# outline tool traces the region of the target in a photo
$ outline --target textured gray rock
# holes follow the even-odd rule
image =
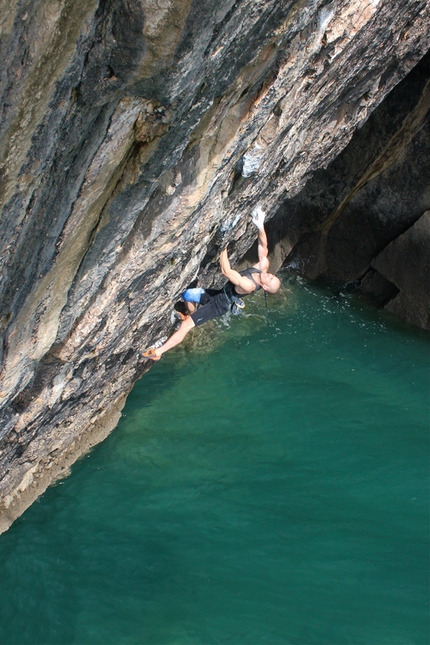
[[[372,267],[399,290],[398,294],[387,303],[386,308],[393,313],[416,325],[426,329],[430,329],[430,211],[428,211],[412,226],[408,230],[393,241],[372,261]]]
[[[1,426],[0,437],[0,530],[5,529],[62,470],[114,426],[126,394],[147,367],[135,350],[169,332],[171,306],[178,292],[199,274],[207,281],[217,280],[216,259],[221,242],[231,241],[232,260],[240,258],[253,242],[254,232],[246,215],[258,200],[273,216],[285,199],[295,197],[316,172],[335,159],[386,94],[410,71],[428,50],[430,8],[425,0],[304,0],[279,3],[275,0],[201,1],[108,0],[98,3],[85,0],[15,0],[1,14],[2,41],[0,156],[2,187],[0,231]]]
[[[414,69],[390,94],[387,98],[372,114],[364,126],[357,131],[344,151],[324,170],[318,170],[299,194],[283,203],[274,219],[281,245],[285,247],[288,265],[297,267],[308,278],[322,278],[342,282],[360,281],[370,268],[372,260],[394,239],[415,223],[430,206],[430,55],[427,54]]]

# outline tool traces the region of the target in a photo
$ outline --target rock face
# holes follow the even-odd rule
[[[272,230],[280,231],[280,215],[320,169],[329,166],[388,93],[416,65],[428,49],[430,8],[426,0],[251,0],[207,2],[203,0],[12,0],[1,11],[1,119],[0,324],[1,335],[0,530],[4,529],[81,453],[115,426],[127,393],[148,366],[135,351],[169,332],[172,301],[199,274],[207,284],[219,280],[215,264],[220,245],[230,241],[232,262],[242,257],[256,236],[247,214],[257,200],[278,223]],[[303,232],[327,235],[341,219],[335,216],[288,228],[278,248],[278,264],[297,246],[304,246]],[[411,106],[412,122],[423,122],[426,102],[419,99]],[[407,225],[398,226],[400,234],[422,215],[418,208]],[[361,172],[373,174],[371,159]]]
[[[387,280],[394,284],[398,291],[395,297],[388,302],[387,309],[405,319],[426,329],[430,328],[430,256],[429,252],[430,244],[430,211],[427,211],[414,225],[387,246],[372,262],[372,267]]]
[[[429,329],[430,300],[428,296],[430,243],[426,233],[427,216],[423,215],[430,207],[430,56],[428,53],[413,70],[372,114],[364,126],[356,132],[345,150],[324,170],[317,171],[301,192],[283,203],[275,217],[277,241],[288,256],[286,261],[308,277],[355,283],[358,288],[374,297],[389,310],[416,325]],[[390,258],[394,263],[394,248],[396,252],[395,268],[388,263]]]

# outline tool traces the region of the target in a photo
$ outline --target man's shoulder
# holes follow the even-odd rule
[[[256,264],[248,267],[246,267],[240,271],[241,274],[245,274],[246,277],[246,273],[253,274],[258,274],[262,272],[262,270],[259,263]]]
[[[259,272],[265,273],[269,271],[269,260],[266,256],[266,258],[264,258],[253,266],[259,270],[261,271]]]

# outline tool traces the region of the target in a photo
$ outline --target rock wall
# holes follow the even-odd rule
[[[294,198],[319,169],[329,166],[391,89],[417,64],[429,47],[430,8],[426,0],[220,0],[215,3],[202,0],[3,0],[0,22],[2,66],[0,80],[2,118],[0,128],[1,217],[0,224],[0,329],[1,333],[0,530],[4,529],[76,458],[115,426],[127,392],[148,367],[136,351],[169,332],[172,301],[198,274],[211,283],[217,280],[216,259],[221,244],[230,241],[232,261],[239,259],[251,245],[255,234],[247,214],[258,200],[272,217],[287,198]]]
[[[364,126],[356,132],[345,150],[324,170],[318,170],[300,193],[282,204],[274,218],[275,229],[273,243],[281,247],[281,259],[310,279],[323,278],[349,284],[376,298],[379,303],[409,322],[426,329],[430,328],[429,266],[430,248],[430,230],[426,213],[430,208],[430,56],[428,53],[372,114]]]

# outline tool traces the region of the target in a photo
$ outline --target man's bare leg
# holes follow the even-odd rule
[[[196,303],[187,301],[185,301],[185,303],[187,310],[188,314],[196,313],[194,312],[197,310],[197,306]]]

